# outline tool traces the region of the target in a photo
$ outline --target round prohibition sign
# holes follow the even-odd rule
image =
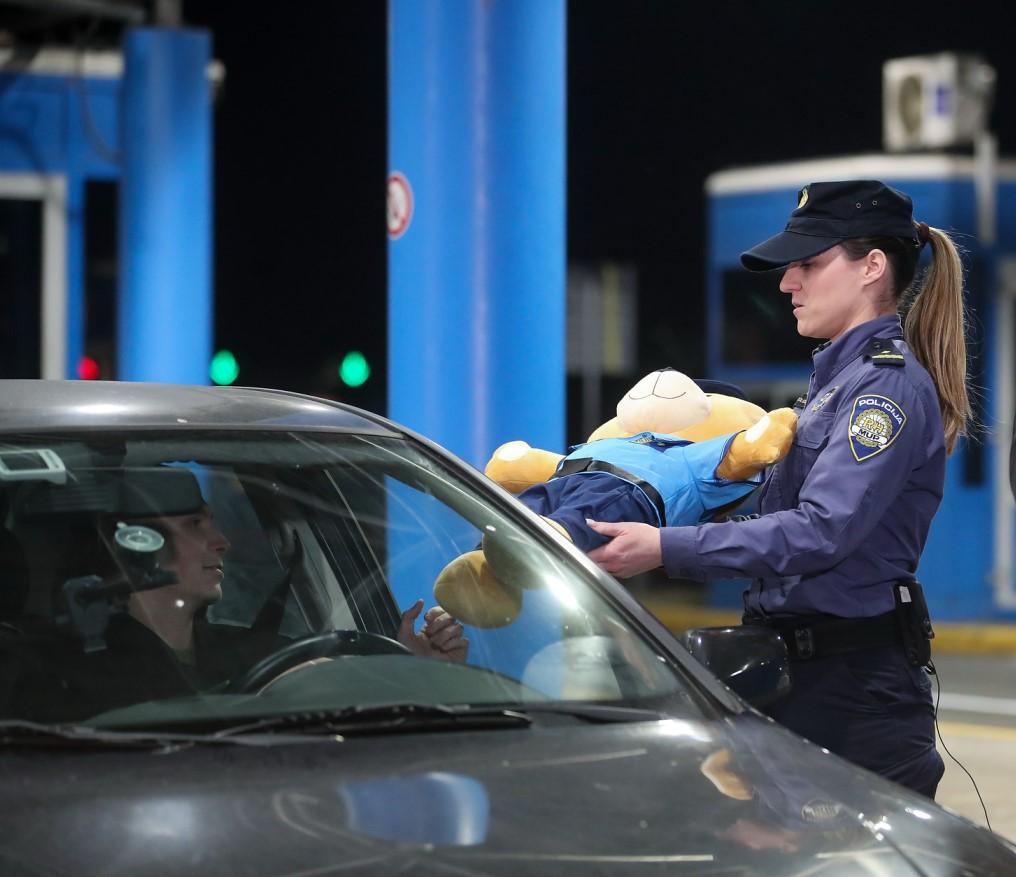
[[[388,234],[390,239],[395,240],[402,236],[409,226],[413,212],[413,197],[411,188],[407,179],[401,172],[393,171],[388,175],[387,186],[387,200],[386,205]]]

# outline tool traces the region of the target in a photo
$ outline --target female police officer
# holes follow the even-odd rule
[[[925,642],[906,644],[897,621],[913,617],[921,592],[913,581],[928,529],[943,492],[945,457],[968,422],[961,264],[955,247],[944,232],[913,221],[911,198],[877,181],[817,182],[803,188],[785,230],[740,256],[748,270],[786,269],[779,288],[789,296],[800,335],[829,340],[813,352],[814,369],[806,396],[799,400],[797,435],[790,453],[772,472],[760,496],[759,518],[658,530],[642,524],[590,524],[612,540],[589,555],[606,570],[624,577],[662,565],[670,576],[690,578],[754,576],[745,598],[745,621],[778,627],[794,662],[793,692],[770,710],[774,718],[823,747],[932,797],[944,768],[936,748]],[[914,277],[919,251],[929,243],[934,258],[903,326],[897,312]]]

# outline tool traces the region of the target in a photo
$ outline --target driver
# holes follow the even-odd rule
[[[182,664],[194,666],[196,662],[196,638],[201,636],[204,609],[222,598],[222,583],[225,573],[225,555],[231,544],[213,521],[211,509],[204,502],[191,513],[144,519],[137,522],[156,530],[166,539],[166,546],[160,551],[160,567],[176,574],[176,584],[133,593],[128,600],[128,614],[158,636]],[[421,631],[415,632],[415,624],[423,609],[424,601],[420,599],[402,613],[396,639],[418,656],[464,662],[468,652],[468,641],[463,637],[463,626],[438,605],[425,612]]]
[[[124,611],[112,615],[103,636],[104,648],[87,652],[77,632],[46,625],[37,630],[28,627],[3,642],[4,668],[0,682],[0,715],[44,722],[72,721],[133,704],[215,690],[291,641],[278,634],[278,625],[254,625],[250,628],[207,621],[206,609],[221,599],[229,542],[216,524],[192,473],[182,469],[166,469],[153,472],[128,472],[114,482],[116,516],[104,515],[98,526],[108,536],[121,524],[139,524],[155,530],[166,540],[155,556],[160,570],[174,574],[175,583],[131,591]],[[402,612],[395,638],[415,655],[450,661],[465,662],[469,649],[461,625],[438,605],[425,612],[422,598]],[[105,581],[114,581],[123,575],[123,553],[114,565],[111,553],[105,550],[87,562],[88,572],[99,572]],[[414,629],[422,614],[421,630]]]

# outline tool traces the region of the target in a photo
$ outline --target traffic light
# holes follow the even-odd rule
[[[100,367],[97,361],[93,358],[84,354],[78,361],[77,370],[79,379],[84,380],[98,380],[100,377]]]
[[[346,353],[342,360],[338,371],[340,380],[347,386],[356,388],[363,385],[369,378],[371,369],[364,355],[359,350]]]
[[[236,359],[231,351],[224,349],[216,352],[212,358],[209,369],[209,375],[212,382],[218,385],[229,385],[236,381],[239,374],[239,367]]]

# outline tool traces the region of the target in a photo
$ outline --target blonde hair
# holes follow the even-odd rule
[[[973,419],[967,383],[966,318],[963,295],[963,267],[956,245],[945,231],[918,222],[914,234],[932,247],[932,262],[919,283],[913,283],[920,249],[913,241],[892,237],[849,238],[841,243],[849,258],[858,260],[877,247],[885,252],[892,268],[893,295],[904,318],[904,337],[915,356],[928,372],[936,388],[942,419],[947,453],[951,453],[958,438],[968,434]]]
[[[959,436],[967,434],[972,417],[967,381],[967,364],[963,291],[963,267],[957,248],[948,234],[938,228],[928,228],[928,242],[932,248],[933,259],[923,278],[905,318],[904,329],[905,339],[917,358],[929,373],[936,387],[942,416],[947,454],[951,453]]]

